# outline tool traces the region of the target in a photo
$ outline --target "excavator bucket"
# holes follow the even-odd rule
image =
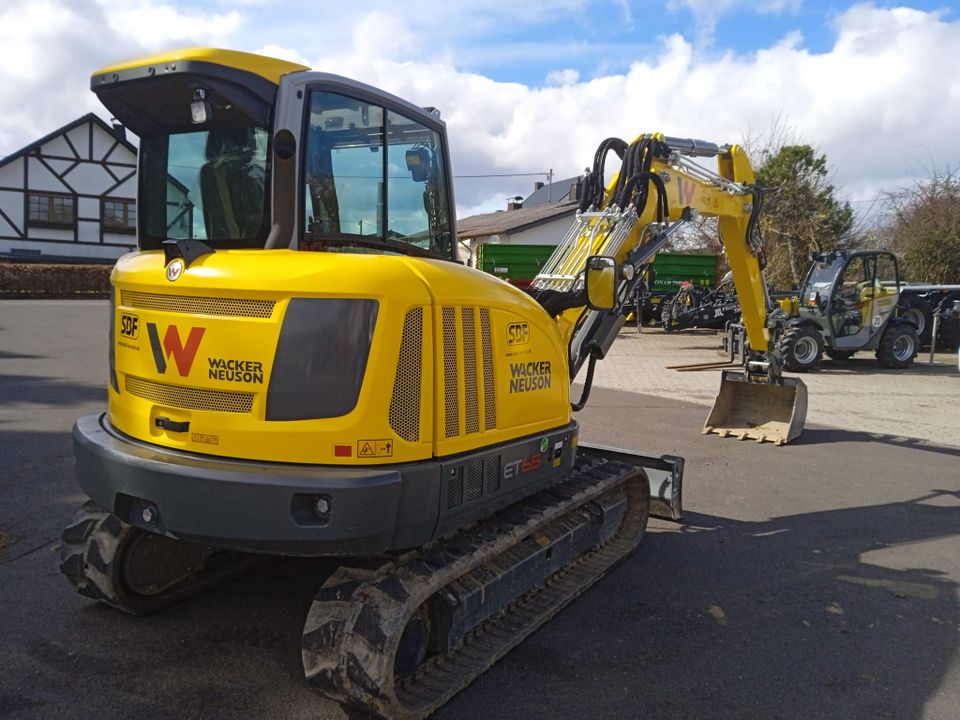
[[[800,379],[783,377],[779,383],[759,382],[748,378],[745,372],[726,370],[722,374],[720,390],[703,429],[703,434],[716,433],[723,437],[735,437],[739,439],[754,439],[758,442],[772,442],[781,446],[798,437],[803,430],[807,409],[807,388]]]

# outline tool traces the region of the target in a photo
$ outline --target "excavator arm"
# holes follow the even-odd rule
[[[599,145],[592,168],[584,180],[584,190],[575,222],[533,283],[531,292],[555,318],[568,345],[571,379],[588,363],[584,394],[573,409],[579,409],[586,402],[596,360],[604,358],[625,320],[625,306],[655,255],[669,239],[698,217],[716,217],[743,315],[743,330],[749,345],[743,374],[725,372],[718,399],[705,430],[783,443],[797,436],[802,428],[806,405],[806,391],[799,381],[781,376],[779,358],[774,350],[780,315],[771,303],[763,275],[764,259],[758,224],[763,195],[754,184],[754,173],[744,150],[736,145],[721,146],[697,140],[679,139],[655,134],[641,136],[629,144],[612,137]],[[591,301],[590,278],[613,277],[611,300],[602,307]],[[611,151],[618,155],[622,165],[608,185],[603,185],[605,159]],[[717,158],[717,171],[707,169],[690,158]]]

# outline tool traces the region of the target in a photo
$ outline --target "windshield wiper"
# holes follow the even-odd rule
[[[401,254],[435,259],[450,260],[443,256],[436,252],[403,242],[371,236],[343,234],[332,235],[316,234],[311,231],[311,241],[320,243],[339,246],[358,246],[379,249],[385,249],[397,252]]]

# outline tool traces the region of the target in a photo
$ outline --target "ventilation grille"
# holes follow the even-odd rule
[[[483,462],[484,490],[485,494],[492,494],[500,489],[500,478],[501,476],[500,455],[494,457],[486,458]]]
[[[271,300],[257,300],[230,298],[168,295],[135,291],[121,290],[121,304],[127,307],[204,315],[235,317],[271,318],[276,302]]]
[[[474,309],[470,307],[462,307],[461,312],[462,338],[464,359],[463,363],[464,371],[465,430],[467,434],[478,432],[480,428],[479,421],[477,370],[476,365],[476,349],[474,315]]]
[[[448,439],[462,433],[471,434],[481,431],[481,396],[482,392],[482,426],[486,431],[496,428],[496,405],[493,362],[493,352],[489,313],[487,308],[459,307],[460,322],[456,322],[458,309],[453,307],[443,307],[442,312],[443,372],[444,385],[445,435]],[[480,347],[477,346],[477,318],[479,314]],[[463,406],[463,426],[461,426],[461,402]]]
[[[418,307],[407,312],[404,321],[400,351],[389,412],[389,423],[394,432],[401,438],[410,442],[419,442],[422,366],[422,335],[423,309]]]
[[[456,309],[451,307],[443,307],[442,312],[442,324],[445,408],[445,434],[447,438],[457,436],[459,432],[459,412],[457,356]]]
[[[492,341],[489,316],[489,310],[481,307],[480,314],[482,350],[484,399],[484,429],[489,430],[496,428],[496,406],[493,359],[492,354]]]
[[[174,386],[134,377],[125,376],[125,391],[131,394],[161,404],[187,409],[239,413],[251,413],[254,394],[225,391],[206,390]]]
[[[464,469],[462,466],[453,470],[448,481],[447,494],[447,508],[453,508],[463,504],[463,491]]]
[[[464,465],[451,469],[447,484],[447,508],[451,509],[470,502],[478,500],[483,496],[492,494],[500,490],[500,455],[470,461]]]

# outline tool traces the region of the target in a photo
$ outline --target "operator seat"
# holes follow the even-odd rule
[[[206,162],[200,170],[200,186],[204,221],[208,239],[252,239],[258,235],[264,222],[265,179],[263,165],[254,159],[257,149],[255,128],[224,128],[211,130],[208,134],[205,149]]]

